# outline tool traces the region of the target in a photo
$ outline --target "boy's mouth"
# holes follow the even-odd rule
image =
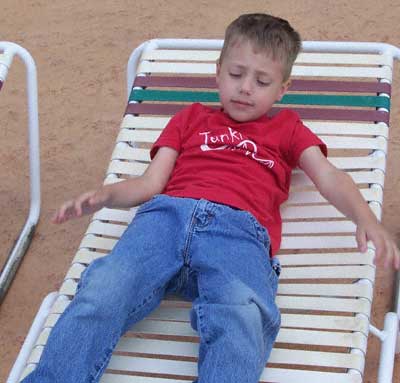
[[[252,103],[247,101],[241,100],[232,99],[231,102],[235,105],[239,106],[240,107],[252,107],[253,105]]]

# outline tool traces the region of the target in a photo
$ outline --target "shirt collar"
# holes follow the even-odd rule
[[[233,119],[224,111],[223,107],[220,107],[218,110],[219,114],[223,117],[223,119],[231,124],[240,124],[243,122],[239,122]],[[269,121],[270,119],[270,117],[266,114],[261,116],[256,120],[246,121],[242,123],[265,123]]]

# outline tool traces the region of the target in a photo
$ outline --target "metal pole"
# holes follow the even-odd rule
[[[31,240],[40,215],[40,167],[39,144],[38,100],[37,74],[35,62],[28,51],[15,43],[5,42],[0,42],[0,50],[1,50],[12,56],[16,55],[20,57],[26,66],[27,86],[29,144],[30,178],[30,208],[28,217],[22,230],[9,255],[0,275],[0,303],[2,302],[20,264]]]

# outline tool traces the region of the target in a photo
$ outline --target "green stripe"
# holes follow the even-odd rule
[[[219,102],[219,96],[217,92],[206,92],[184,91],[169,91],[161,90],[163,91],[153,90],[142,90],[134,89],[131,93],[129,101],[164,101],[187,102]]]
[[[282,104],[336,106],[365,107],[383,108],[390,109],[390,101],[389,97],[369,96],[328,95],[287,94],[283,98],[278,104]],[[168,101],[173,102],[219,102],[219,96],[217,92],[174,91],[156,90],[150,90],[134,89],[131,93],[129,101],[155,101],[164,102]]]

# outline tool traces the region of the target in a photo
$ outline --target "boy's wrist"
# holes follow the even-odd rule
[[[104,207],[111,208],[112,206],[112,186],[114,185],[105,185],[107,186],[103,186],[98,192],[100,199],[101,200]]]
[[[358,226],[363,225],[361,226],[366,226],[380,224],[379,220],[377,218],[372,211],[370,214],[358,216],[355,220],[355,224]]]
[[[377,216],[376,216],[374,212],[369,206],[366,202],[365,204],[365,208],[359,209],[358,213],[357,211],[353,220],[356,225],[358,225],[379,224],[380,223]]]

